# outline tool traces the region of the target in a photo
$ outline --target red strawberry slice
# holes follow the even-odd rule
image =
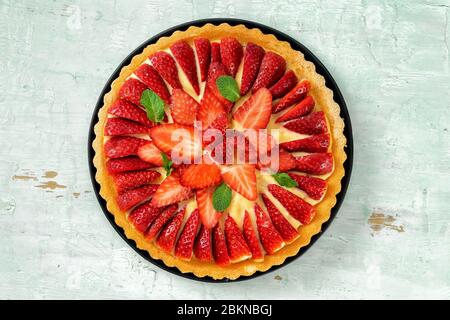
[[[213,206],[212,199],[215,188],[211,187],[209,188],[201,189],[196,191],[196,200],[199,210],[200,215],[202,222],[205,227],[210,229],[214,227],[217,223],[221,215],[221,212],[216,211]]]
[[[327,189],[327,181],[319,178],[302,175],[297,174],[289,173],[289,176],[298,183],[298,187],[306,193],[310,197],[315,200],[321,200],[325,194]]]
[[[262,194],[262,198],[266,207],[270,217],[275,227],[282,237],[286,243],[290,243],[297,239],[300,235],[296,230],[269,199],[266,195]]]
[[[149,88],[159,96],[166,104],[170,104],[170,95],[168,90],[164,81],[157,71],[149,64],[142,64],[135,72],[136,76]]]
[[[279,186],[275,184],[269,184],[268,187],[269,192],[283,205],[292,217],[299,221],[304,225],[309,224],[315,216],[315,208],[310,204],[294,194]]]
[[[170,49],[176,60],[185,74],[192,86],[197,95],[201,94],[200,93],[199,85],[198,81],[197,70],[195,59],[195,55],[193,50],[189,44],[182,40],[180,40],[171,45]]]
[[[226,67],[230,75],[234,77],[235,76],[242,59],[243,55],[243,50],[242,46],[237,39],[231,37],[221,38],[220,46],[221,58],[222,62]]]
[[[149,142],[147,140],[134,137],[124,137],[118,136],[116,137],[112,137],[105,142],[104,147],[105,155],[110,158],[119,158],[131,155],[136,155],[138,151],[139,147]]]
[[[264,255],[260,246],[258,238],[254,229],[249,215],[247,211],[245,211],[245,213],[243,225],[243,234],[246,241],[251,251],[253,261],[263,261],[264,257]]]
[[[308,135],[326,133],[328,130],[325,116],[323,112],[320,111],[312,113],[311,114],[301,118],[290,121],[283,126],[287,129],[301,134],[310,134]]]
[[[125,100],[120,99],[113,103],[108,110],[108,113],[118,117],[127,119],[135,121],[148,127],[154,126],[154,123],[148,119],[146,112],[141,108]]]
[[[148,133],[150,128],[136,122],[120,118],[108,118],[105,125],[104,134],[107,136],[111,136],[131,134],[141,134]]]
[[[128,101],[136,105],[141,105],[140,102],[142,94],[143,91],[147,89],[146,85],[140,81],[134,78],[128,78],[130,79],[126,80],[122,86],[119,91],[119,95],[120,99],[123,99]]]
[[[241,231],[235,221],[231,216],[228,216],[225,222],[225,226],[224,228],[225,232],[228,251],[230,259],[233,263],[242,261],[247,259],[252,256],[250,249],[247,244]]]
[[[151,170],[145,170],[141,171],[136,171],[123,173],[119,173],[114,176],[114,180],[116,187],[118,193],[120,194],[128,190],[148,184],[161,176],[159,172]]]
[[[286,67],[286,63],[284,58],[277,54],[273,52],[266,52],[262,60],[260,68],[252,89],[253,93],[257,91],[261,88],[269,88],[279,80],[283,75],[285,71]]]
[[[223,266],[230,264],[231,261],[227,250],[227,246],[225,236],[222,230],[221,229],[220,225],[216,225],[213,230],[213,254],[216,264]]]
[[[112,174],[124,172],[128,171],[141,170],[150,168],[154,166],[150,163],[143,161],[137,157],[133,156],[121,158],[115,159],[108,159],[106,163],[106,168],[107,166],[108,173]]]
[[[131,212],[128,216],[128,219],[138,231],[144,233],[150,225],[157,217],[161,212],[160,208],[153,206],[150,201],[148,201],[138,206],[134,209]]]
[[[196,118],[197,112],[199,105],[196,100],[191,97],[191,96],[181,89],[174,89],[172,93],[171,99],[172,101],[170,105],[171,113],[174,122],[184,125],[193,125]]]
[[[270,88],[271,94],[272,92],[273,99],[277,99],[284,96],[285,95],[291,90],[295,87],[298,82],[297,76],[295,74],[292,70],[290,70],[285,73],[283,77],[271,87]]]
[[[199,65],[201,77],[201,81],[206,81],[208,71],[211,59],[211,46],[209,40],[205,38],[196,38],[194,41],[195,48]]]
[[[296,158],[297,163],[296,170],[315,175],[321,175],[329,173],[333,170],[333,157],[331,153],[316,153]]]
[[[226,130],[228,126],[228,118],[226,113],[222,112],[203,132],[203,136],[202,143],[205,151],[208,151],[215,161],[222,164],[226,160],[225,156],[226,148]],[[215,143],[216,139],[220,139],[219,136],[220,134],[222,141],[219,140]],[[210,163],[209,161],[205,163]]]
[[[311,83],[307,80],[302,80],[273,107],[273,113],[277,113],[300,101],[305,98],[308,92],[311,88]]]
[[[194,246],[194,242],[199,228],[200,223],[200,219],[199,210],[195,209],[190,215],[186,222],[186,223],[180,235],[176,245],[175,252],[175,256],[181,259],[186,261],[190,261],[191,259]]]
[[[145,236],[146,240],[150,241],[156,238],[157,238],[158,234],[163,227],[170,221],[176,212],[178,208],[179,207],[175,204],[164,209],[157,217],[148,229],[145,234]]]
[[[250,42],[246,46],[244,56],[244,60],[242,77],[241,84],[240,92],[241,96],[245,95],[251,88],[257,76],[262,60],[264,56],[265,52],[263,48]]]
[[[265,88],[261,88],[248,99],[233,113],[233,117],[243,128],[248,129],[262,129],[266,127],[270,119],[271,114],[272,102],[272,97],[269,90]]]
[[[315,153],[327,152],[328,148],[330,144],[330,137],[328,133],[326,134],[315,135],[305,138],[287,142],[281,144],[281,147],[290,152],[299,151]]]
[[[117,200],[118,205],[121,210],[125,211],[144,201],[148,200],[155,192],[160,185],[154,184],[152,185],[147,185],[134,189],[130,190],[118,195]]]
[[[188,168],[184,170],[180,180],[181,184],[187,187],[194,189],[202,189],[220,184],[221,180],[222,180],[220,170],[217,165],[213,164],[206,164],[203,163],[199,164],[191,164]]]
[[[181,185],[180,180],[179,173],[174,172],[164,180],[162,182],[156,191],[154,196],[152,200],[152,204],[158,207],[166,206],[180,201],[185,200],[192,196],[191,189]]]
[[[172,56],[168,53],[164,51],[158,51],[149,57],[150,62],[153,66],[158,72],[161,76],[173,89],[178,88],[183,88],[179,80],[178,72],[175,61]]]
[[[211,63],[208,74],[205,91],[210,91],[214,94],[217,99],[223,106],[226,111],[229,112],[233,106],[233,102],[230,101],[223,97],[217,87],[216,81],[218,77],[228,75],[228,72],[225,66],[221,63]]]
[[[211,63],[217,62],[222,63],[221,58],[220,43],[216,42],[212,42],[214,43],[211,43]]]
[[[268,215],[263,211],[259,205],[255,203],[254,209],[256,218],[256,222],[260,240],[265,250],[268,254],[272,254],[284,247],[285,243],[283,239],[279,233],[275,228]]]
[[[278,122],[282,122],[294,119],[304,116],[310,113],[313,109],[315,104],[314,99],[310,96],[308,96],[300,102],[289,110],[280,116],[276,121],[278,124]]]
[[[244,164],[240,165],[230,165],[223,168],[222,173],[222,177],[224,181],[229,187],[249,200],[252,201],[256,200],[257,196],[256,177],[255,166],[250,164]]]
[[[163,164],[161,152],[152,141],[147,143],[139,147],[137,154],[139,158],[146,162],[150,163],[156,166],[162,166]]]
[[[185,213],[185,207],[175,215],[170,222],[168,222],[159,235],[157,239],[156,243],[159,247],[165,251],[170,253],[174,250],[177,238],[178,233],[181,227]]]
[[[202,225],[196,240],[194,244],[194,249],[193,249],[195,257],[201,261],[205,261],[205,262],[213,260],[212,259],[212,255],[211,234],[211,229],[207,228],[206,227]]]
[[[275,155],[273,155],[269,158],[269,162],[267,163],[258,162],[256,166],[258,170],[270,169],[271,171],[276,172],[283,172],[287,171],[292,170],[297,167],[297,162],[295,157],[289,153],[282,149],[280,149],[278,155],[278,162]]]
[[[197,116],[197,120],[201,122],[203,128],[207,128],[220,114],[225,113],[225,110],[223,105],[212,92],[210,89],[206,88],[199,107]]]

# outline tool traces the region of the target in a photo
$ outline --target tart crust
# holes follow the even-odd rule
[[[96,179],[100,186],[100,194],[106,201],[108,210],[114,217],[116,224],[124,229],[127,238],[135,240],[137,248],[148,251],[152,259],[160,259],[168,266],[177,268],[183,273],[192,273],[198,277],[210,276],[215,279],[227,278],[233,280],[243,276],[249,276],[258,271],[265,272],[273,266],[283,264],[286,258],[297,255],[300,249],[310,243],[311,237],[321,231],[322,224],[330,218],[330,212],[336,203],[336,195],[341,191],[341,180],[345,173],[343,164],[346,159],[344,148],[346,144],[346,139],[343,133],[344,123],[340,115],[340,107],[333,99],[333,93],[325,84],[325,79],[315,71],[315,66],[312,62],[306,61],[302,53],[293,49],[288,42],[278,40],[274,35],[262,33],[258,28],[250,29],[243,25],[231,26],[226,23],[215,25],[209,23],[201,27],[190,26],[186,31],[175,31],[170,37],[162,37],[154,44],[148,45],[142,53],[133,57],[130,64],[122,68],[119,77],[112,82],[111,89],[104,97],[104,104],[98,114],[99,120],[94,129],[96,135],[93,145],[95,152],[93,163],[97,170]],[[327,117],[332,141],[332,152],[334,159],[334,170],[327,180],[328,186],[326,194],[322,201],[316,205],[316,214],[311,224],[299,226],[300,237],[274,254],[265,256],[263,262],[256,262],[251,259],[237,263],[233,263],[225,267],[199,261],[193,256],[191,261],[184,261],[160,249],[152,242],[147,242],[143,234],[138,232],[127,219],[126,213],[120,210],[115,201],[116,193],[112,177],[107,173],[105,156],[103,151],[104,137],[103,129],[107,118],[107,110],[112,103],[117,100],[120,87],[139,65],[145,61],[149,55],[157,51],[167,48],[174,42],[181,39],[191,42],[198,37],[203,37],[213,40],[227,36],[234,36],[242,43],[252,42],[261,46],[266,50],[275,52],[283,56],[286,60],[287,68],[293,70],[298,77],[308,79],[312,85],[310,93]]]

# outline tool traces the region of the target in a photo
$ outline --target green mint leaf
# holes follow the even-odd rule
[[[165,153],[161,153],[161,155],[163,163],[163,167],[166,172],[166,176],[169,176],[171,174],[173,162],[171,161]]]
[[[223,211],[229,207],[231,200],[232,196],[232,192],[230,188],[224,183],[223,183],[214,191],[212,200],[215,210],[219,211]]]
[[[228,100],[232,102],[236,102],[240,97],[239,89],[236,81],[233,77],[229,76],[221,76],[216,79],[216,84],[219,91],[222,96]]]
[[[294,180],[286,173],[277,173],[272,175],[279,185],[290,188],[293,187],[297,187],[298,185],[298,183]]]
[[[145,89],[142,94],[140,101],[141,105],[145,107],[147,113],[147,117],[154,123],[158,123],[162,121],[164,117],[164,102],[155,92],[150,89]]]

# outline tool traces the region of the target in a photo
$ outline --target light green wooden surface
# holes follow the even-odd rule
[[[450,110],[449,1],[271,1],[101,1],[22,1],[0,1],[0,298],[277,298],[450,298]],[[88,170],[86,147],[89,122],[97,97],[110,74],[128,53],[149,37],[169,27],[189,20],[208,17],[236,17],[253,20],[272,26],[298,39],[315,53],[333,74],[346,99],[353,123],[355,150],[354,170],[348,194],[337,217],[323,237],[301,259],[278,271],[248,282],[220,285],[198,283],[171,275],[153,266],[140,257],[117,235],[103,215],[92,191]]]

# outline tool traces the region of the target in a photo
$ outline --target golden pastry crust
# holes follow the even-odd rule
[[[224,23],[219,25],[207,24],[201,27],[192,26],[185,31],[176,31],[169,37],[162,37],[157,42],[146,47],[141,54],[134,56],[130,64],[122,68],[119,77],[112,82],[111,91],[104,96],[104,104],[99,113],[99,120],[94,129],[96,137],[93,143],[95,154],[93,163],[97,170],[96,179],[100,186],[100,194],[106,201],[108,211],[113,214],[117,225],[123,228],[127,237],[135,241],[138,248],[148,251],[152,258],[162,260],[167,266],[176,267],[183,273],[192,273],[198,277],[210,276],[215,279],[227,278],[233,280],[243,276],[253,275],[257,271],[266,271],[274,266],[283,264],[286,258],[297,255],[300,249],[310,243],[311,237],[321,231],[322,224],[330,218],[330,213],[336,202],[336,195],[341,191],[341,180],[345,174],[343,164],[346,159],[344,148],[346,144],[346,139],[343,133],[344,123],[340,115],[340,107],[333,99],[333,93],[325,84],[325,79],[320,75],[316,73],[314,64],[305,60],[302,53],[291,48],[288,42],[278,40],[274,35],[264,34],[258,29],[249,29],[243,25],[231,26]],[[211,40],[219,39],[225,36],[234,36],[243,44],[250,42],[258,44],[266,50],[275,52],[286,58],[287,68],[293,70],[299,78],[308,79],[312,85],[311,94],[321,110],[325,112],[329,123],[334,161],[334,171],[328,179],[328,186],[326,194],[322,201],[315,206],[317,212],[312,222],[299,228],[300,237],[274,254],[265,256],[263,262],[256,262],[248,260],[222,267],[212,263],[200,262],[193,257],[191,261],[187,262],[165,252],[152,243],[146,241],[142,233],[138,232],[127,220],[126,213],[120,210],[115,202],[116,194],[112,178],[106,171],[106,161],[103,150],[104,138],[103,131],[109,106],[118,98],[119,89],[129,75],[154,52],[167,48],[174,42],[181,39],[191,42],[198,37],[204,37]]]

